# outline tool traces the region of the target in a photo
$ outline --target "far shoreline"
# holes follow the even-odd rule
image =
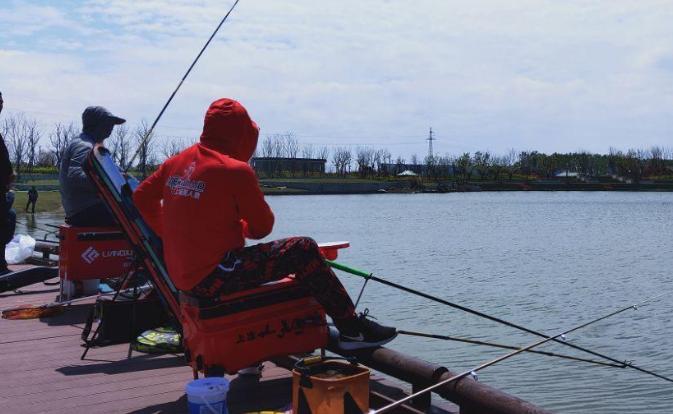
[[[583,183],[579,182],[567,183],[537,182],[533,181],[525,182],[471,182],[460,184],[453,182],[426,183],[420,184],[409,181],[387,181],[360,183],[313,182],[302,182],[301,180],[285,181],[276,180],[270,181],[261,180],[261,184],[264,195],[338,195],[361,194],[413,194],[417,193],[434,194],[476,192],[487,192],[576,191],[580,192],[593,191],[652,192],[673,192],[673,182],[663,182],[632,184],[622,183]]]
[[[353,179],[341,181],[333,179],[296,179],[261,179],[260,183],[264,196],[348,195],[399,194],[437,194],[483,192],[673,192],[673,182],[653,182],[636,184],[618,183],[594,183],[572,182],[568,183],[531,181],[493,182],[471,182],[460,184],[453,182],[425,183],[409,180],[361,180]],[[37,185],[39,196],[35,212],[55,212],[61,209],[60,193],[55,185]],[[15,191],[16,197],[14,208],[20,213],[24,213],[29,185],[18,184]]]

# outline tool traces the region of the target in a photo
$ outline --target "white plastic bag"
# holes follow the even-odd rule
[[[22,262],[32,255],[35,247],[36,241],[31,237],[27,235],[15,235],[13,239],[5,246],[5,259],[8,264],[17,264]]]

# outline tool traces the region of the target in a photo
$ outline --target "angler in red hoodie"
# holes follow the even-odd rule
[[[368,319],[364,315],[356,316],[352,302],[339,280],[322,258],[315,240],[304,237],[295,237],[245,247],[245,239],[260,239],[270,234],[274,223],[274,216],[261,191],[255,174],[248,162],[256,147],[259,129],[239,102],[224,98],[213,102],[206,113],[200,142],[168,160],[134,192],[133,199],[143,217],[162,238],[164,247],[164,257],[170,277],[179,289],[200,297],[217,297],[252,288],[294,274],[297,281],[307,287],[332,318],[340,332],[340,342],[343,349],[354,349],[384,344],[396,336],[395,328],[382,326]]]

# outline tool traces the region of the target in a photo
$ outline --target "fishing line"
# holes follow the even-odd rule
[[[354,305],[354,308],[357,309],[359,303],[362,297],[366,287],[370,279],[369,277],[365,277],[365,280],[361,288],[356,301]]]
[[[155,127],[167,108],[182,85],[208,46],[236,6],[240,0],[236,0],[229,10],[220,22],[209,38],[193,61],[175,89],[170,96],[154,121],[130,160],[125,168],[124,173],[127,173],[137,156],[149,141],[151,135]]]
[[[398,334],[410,336],[422,337],[449,341],[453,341],[486,346],[504,349],[510,349],[515,350],[520,348],[515,346],[483,341],[467,338],[433,334],[402,330],[397,330]],[[622,363],[618,364],[588,359],[545,351],[529,350],[526,352],[542,355],[583,362],[610,367],[625,368],[626,365]]]
[[[540,332],[496,317],[428,294],[375,276],[371,273],[369,273],[329,260],[325,261],[332,267],[357,276],[368,278],[374,281],[441,304],[502,324],[537,336],[551,340],[555,342],[610,361],[642,372],[656,377],[671,380],[654,372],[636,366],[631,364],[580,346],[552,337]],[[669,293],[664,293],[650,299],[644,303],[651,302]],[[643,304],[631,306],[625,309],[644,305]]]
[[[566,335],[631,309],[635,310],[665,295],[661,294],[647,299],[637,304],[624,307],[610,313],[554,335],[517,349],[514,351],[479,365],[471,369],[451,377],[401,399],[377,410],[373,410],[368,414],[379,414],[385,412],[417,397],[449,383],[460,379],[466,376],[474,373],[524,352],[528,351],[547,342],[555,340]],[[669,382],[673,382],[673,379],[668,378],[657,374],[654,375]],[[627,364],[626,366],[633,367],[633,365]]]

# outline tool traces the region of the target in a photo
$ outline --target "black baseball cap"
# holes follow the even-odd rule
[[[116,116],[111,113],[103,107],[99,106],[88,106],[82,114],[82,121],[84,129],[106,122],[111,122],[115,125],[119,125],[124,123],[127,121],[124,119]]]

